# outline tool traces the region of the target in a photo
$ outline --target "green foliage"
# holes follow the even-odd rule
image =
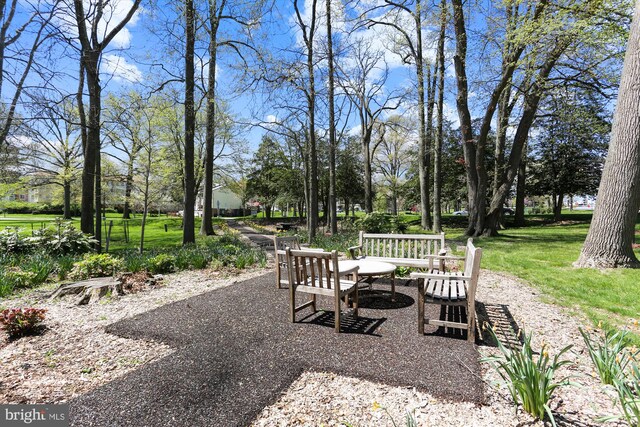
[[[109,254],[103,253],[101,254],[86,254],[81,261],[75,263],[70,275],[74,279],[84,279],[98,277],[114,276],[118,272],[123,270],[124,262],[119,258],[114,257]]]
[[[3,310],[0,314],[0,324],[7,334],[10,339],[14,339],[33,334],[39,330],[45,318],[46,309],[28,308],[13,308]]]
[[[53,227],[48,227],[42,230],[35,232],[35,238],[39,239],[37,244],[42,247],[44,251],[50,254],[60,255],[69,254],[78,254],[91,251],[93,246],[97,241],[90,236],[83,233],[78,229],[73,226],[71,222],[65,222],[57,219]]]
[[[168,254],[160,254],[147,260],[147,267],[150,272],[156,274],[162,274],[174,272],[176,267],[176,257],[172,255]]]
[[[20,227],[6,227],[4,230],[0,231],[0,253],[15,253],[26,252],[34,248],[33,239],[22,234]]]
[[[33,272],[29,271],[25,271],[18,267],[10,267],[3,272],[1,280],[7,283],[7,285],[11,286],[14,288],[24,288],[32,286],[35,282],[37,274]]]
[[[586,332],[580,327],[580,331],[586,344],[589,355],[603,384],[614,385],[614,381],[622,376],[629,365],[638,352],[632,353],[629,349],[629,340],[627,331],[622,331],[610,330],[602,335],[595,336]]]
[[[355,220],[355,226],[364,231],[370,233],[405,233],[409,225],[399,216],[394,216],[389,214],[376,212],[372,212]]]
[[[363,217],[357,219],[355,223],[359,228],[366,232],[371,233],[388,233],[392,231],[391,215],[375,212],[373,212],[368,214]]]
[[[618,402],[622,410],[625,419],[630,426],[640,427],[640,369],[637,360],[631,361],[630,372],[627,376],[620,376],[614,379],[614,386],[617,392],[618,398]]]
[[[531,345],[531,336],[522,331],[524,341],[520,350],[506,348],[497,336],[494,330],[490,328],[491,333],[502,355],[483,358],[482,361],[490,363],[504,381],[515,403],[521,405],[525,411],[537,418],[542,419],[547,415],[555,427],[555,420],[548,404],[554,392],[558,387],[571,384],[567,377],[554,381],[555,372],[561,367],[572,363],[567,360],[560,360],[561,356],[573,346],[566,346],[551,359],[544,344],[539,356],[534,361],[534,354]]]
[[[70,222],[66,222],[56,219],[53,225],[45,228],[34,230],[33,236],[25,235],[20,227],[8,227],[4,230],[0,232],[0,252],[9,253],[23,253],[35,251],[42,251],[46,253],[57,255],[84,253],[90,251],[96,240],[77,229]]]

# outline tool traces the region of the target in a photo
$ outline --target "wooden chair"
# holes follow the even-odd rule
[[[338,255],[336,251],[327,252],[287,249],[285,250],[288,266],[290,303],[290,316],[291,322],[295,323],[296,313],[309,306],[316,312],[316,299],[317,295],[329,296],[334,298],[335,321],[335,332],[340,332],[340,328],[342,315],[341,310],[341,303],[343,299],[348,304],[348,297],[353,293],[354,317],[358,316],[358,305],[357,266],[346,271],[339,271],[338,260]],[[296,307],[296,292],[301,292],[311,294],[312,299]],[[355,280],[345,280],[340,277],[351,274]]]
[[[424,334],[424,324],[430,324],[452,328],[466,329],[468,341],[475,342],[476,317],[475,308],[475,297],[483,249],[477,248],[473,245],[472,239],[468,239],[464,261],[464,269],[463,273],[455,272],[433,271],[427,273],[417,272],[411,273],[411,278],[422,279],[419,288],[418,312],[419,316],[418,323],[419,334]],[[456,306],[461,306],[466,308],[467,323],[446,320],[432,319],[425,318],[425,304],[434,304],[445,306],[449,309]]]
[[[287,260],[285,254],[286,247],[296,250],[302,249],[297,236],[282,236],[284,237],[274,236],[275,259],[276,277],[276,288],[281,289],[283,285],[289,285],[288,277],[288,273],[283,274],[282,270],[287,268]],[[308,248],[304,250],[311,250],[315,252],[324,252],[324,249],[320,248]]]

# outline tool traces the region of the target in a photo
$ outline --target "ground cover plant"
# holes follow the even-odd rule
[[[6,309],[0,312],[0,325],[6,332],[10,339],[15,339],[36,333],[42,326],[43,320],[44,322],[46,310],[44,309],[32,308],[12,308],[10,309]]]
[[[128,229],[129,237],[126,243],[123,227],[121,237],[113,241],[109,254],[97,254],[89,253],[83,257],[82,253],[87,250],[86,245],[75,244],[67,239],[57,239],[58,222],[54,218],[39,217],[32,233],[27,217],[0,220],[0,226],[10,224],[10,230],[3,234],[10,244],[2,246],[0,252],[0,298],[22,289],[38,286],[48,281],[52,282],[69,279],[78,279],[115,274],[122,271],[162,273],[192,269],[245,268],[256,264],[263,265],[267,262],[264,252],[251,247],[232,233],[224,223],[218,222],[220,231],[224,235],[200,237],[194,245],[181,246],[180,218],[171,217],[154,218],[147,227],[145,245],[148,249],[141,255],[137,249],[139,226],[135,226],[135,220],[130,220]],[[83,241],[91,241],[74,227],[79,224],[75,221],[61,228],[63,237],[74,236]],[[43,236],[49,236],[55,244],[47,245],[36,245],[31,242]]]
[[[520,348],[507,348],[498,337],[493,329],[488,328],[500,351],[500,355],[483,358],[484,362],[490,363],[504,381],[516,405],[521,405],[526,412],[539,419],[548,418],[554,426],[556,425],[554,417],[549,404],[555,390],[560,387],[570,384],[568,376],[560,379],[555,378],[556,371],[563,366],[570,364],[570,361],[561,359],[563,355],[570,350],[571,346],[567,346],[551,357],[544,344],[538,356],[534,358],[534,352],[531,346],[532,335],[522,330],[522,344]]]

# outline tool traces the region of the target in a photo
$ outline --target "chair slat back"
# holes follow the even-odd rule
[[[286,248],[286,257],[289,268],[290,282],[297,286],[308,286],[329,289],[334,289],[338,280],[338,256],[337,251],[324,252],[297,250]],[[333,273],[330,267],[333,263]]]
[[[279,251],[284,251],[288,247],[289,247],[295,250],[300,250],[300,245],[299,240],[297,236],[274,236],[274,246],[276,251],[281,250]]]
[[[480,263],[482,256],[482,248],[476,248],[473,243],[473,239],[469,238],[467,242],[465,258],[464,275],[471,277],[468,288],[468,297],[471,301],[475,300],[475,296],[480,268]]]

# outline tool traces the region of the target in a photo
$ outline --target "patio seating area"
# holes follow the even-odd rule
[[[372,290],[361,290],[358,319],[346,317],[340,334],[334,333],[333,299],[318,298],[316,313],[299,314],[298,323],[290,323],[288,290],[274,288],[274,273],[171,304],[110,326],[108,331],[124,337],[158,340],[175,348],[175,353],[71,401],[71,412],[75,425],[108,425],[117,419],[119,425],[166,425],[176,419],[183,425],[247,425],[266,406],[276,401],[281,393],[305,371],[331,372],[386,384],[413,387],[452,401],[484,402],[484,395],[477,352],[474,346],[463,339],[440,335],[435,328],[427,329],[425,336],[417,334],[417,286],[398,286],[396,302],[389,299],[389,283],[377,280]],[[437,316],[437,306],[427,306],[429,316]]]

